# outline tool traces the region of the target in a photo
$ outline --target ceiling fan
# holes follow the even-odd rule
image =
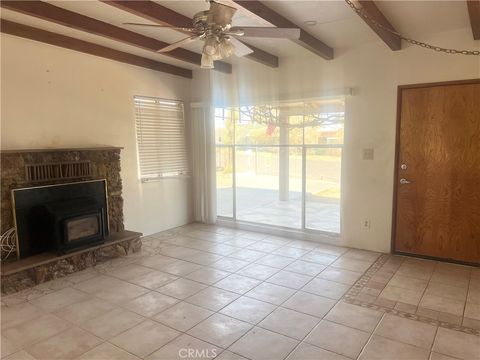
[[[232,19],[237,9],[214,1],[210,1],[210,9],[196,14],[193,18],[193,27],[167,26],[152,24],[130,23],[123,23],[129,25],[149,27],[164,27],[190,33],[191,36],[171,44],[157,51],[161,53],[167,52],[197,40],[204,40],[201,62],[201,67],[210,69],[214,67],[213,61],[226,58],[234,54],[239,57],[247,55],[254,51],[236,37],[282,38],[298,39],[300,35],[300,28],[252,27],[236,27],[232,26]]]

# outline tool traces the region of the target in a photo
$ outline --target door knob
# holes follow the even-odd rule
[[[412,182],[404,178],[403,178],[401,179],[400,180],[400,184],[409,184]]]

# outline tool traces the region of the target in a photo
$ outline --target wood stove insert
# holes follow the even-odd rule
[[[25,188],[12,190],[12,196],[14,207],[14,214],[17,231],[17,253],[19,259],[45,252],[54,252],[62,254],[103,243],[108,234],[108,222],[106,194],[106,180],[93,180],[73,183]]]

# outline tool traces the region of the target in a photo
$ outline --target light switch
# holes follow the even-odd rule
[[[374,158],[374,149],[372,148],[364,148],[363,151],[363,160],[373,160]]]

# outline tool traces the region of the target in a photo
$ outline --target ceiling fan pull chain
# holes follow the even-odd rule
[[[410,38],[404,36],[398,32],[391,29],[385,26],[377,21],[373,19],[360,8],[357,8],[354,3],[350,0],[345,0],[346,3],[352,8],[355,13],[369,22],[373,25],[400,37],[403,40],[413,45],[419,46],[424,48],[438,52],[442,52],[450,54],[473,55],[480,56],[480,50],[461,50],[445,48],[423,42]]]

